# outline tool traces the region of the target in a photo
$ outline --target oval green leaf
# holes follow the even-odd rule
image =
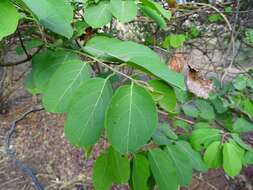
[[[110,3],[111,13],[112,11],[113,16],[120,20],[122,23],[128,22],[132,20],[136,17],[137,13],[137,6],[133,0],[111,0]]]
[[[2,38],[7,36],[15,32],[16,28],[17,28],[18,22],[20,17],[19,14],[16,9],[12,4],[11,1],[7,0],[1,0],[0,3],[0,10],[1,8],[0,15],[0,40],[1,42]]]
[[[232,177],[237,175],[240,173],[242,166],[242,160],[244,155],[239,152],[237,147],[232,143],[231,142],[227,142],[224,144],[223,151],[223,166],[224,170],[228,175]]]
[[[92,145],[97,142],[102,132],[104,125],[104,118],[106,109],[111,99],[113,92],[108,79],[94,78],[95,79],[90,79],[84,82],[79,88],[73,97],[70,106],[67,119],[65,123],[64,133],[67,138],[71,143],[80,147],[88,147]]]
[[[222,146],[220,141],[216,141],[214,142],[208,146],[204,154],[204,160],[208,167],[211,168],[217,168],[221,166],[222,166]]]
[[[151,150],[150,149],[148,156],[151,169],[152,172],[156,182],[158,185],[160,190],[178,190],[179,185],[175,167],[174,167],[173,163],[169,158],[166,152],[165,152],[158,148],[155,149]]]
[[[90,78],[90,69],[87,63],[81,61],[75,60],[71,61],[69,61],[64,64],[61,65],[53,75],[50,79],[47,87],[43,96],[43,104],[47,111],[57,113],[62,113],[67,111],[70,101],[82,82],[87,79]]]
[[[135,152],[149,140],[154,132],[156,128],[158,123],[158,119],[156,107],[154,102],[150,94],[143,88],[132,83],[131,85],[123,86],[118,89],[113,97],[110,105],[106,115],[106,123],[105,121],[107,135],[109,139],[109,141],[116,150],[123,154],[127,154],[130,152]]]
[[[191,162],[186,153],[176,144],[170,144],[172,145],[168,145],[165,149],[165,151],[169,157],[172,162],[174,167],[176,170],[176,172],[179,184],[183,186],[188,186],[192,179],[192,165],[188,163],[190,163]]]
[[[94,4],[87,7],[85,11],[85,20],[88,24],[94,28],[98,28],[102,27],[110,22],[112,18],[112,15],[110,9],[110,5],[108,1],[100,1],[99,4]]]
[[[30,0],[23,0],[26,4],[32,11],[37,17],[40,23],[44,26],[56,33],[66,37],[69,38],[71,37],[73,33],[73,28],[72,30],[71,24],[73,17],[73,8],[70,2],[71,1],[55,0],[36,0],[38,1]]]
[[[149,163],[146,157],[142,155],[138,154],[134,157],[133,161],[132,178],[132,182],[133,190],[149,190],[148,184],[148,180],[150,176],[150,168]]]
[[[64,51],[55,51],[47,50],[45,51],[40,53],[33,57],[32,62],[32,77],[34,81],[34,85],[36,86],[37,90],[37,92],[43,93],[45,90],[51,77],[61,65],[67,63],[68,61],[75,60],[80,60],[80,58],[76,55],[72,53]]]
[[[130,176],[130,165],[127,157],[123,157],[117,152],[112,148],[109,148],[106,152],[100,155],[96,161],[94,166],[93,169],[93,182],[96,190],[107,190],[111,187],[113,183],[119,184],[121,183],[125,183],[129,180]]]

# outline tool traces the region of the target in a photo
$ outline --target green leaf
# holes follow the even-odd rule
[[[226,173],[227,174],[232,177],[237,175],[239,174],[242,167],[242,158],[243,158],[238,151],[238,149],[234,144],[230,142],[226,142],[224,145],[223,150],[223,167]]]
[[[32,75],[34,82],[35,85],[38,90],[37,92],[44,92],[47,86],[50,79],[57,69],[62,65],[71,60],[80,60],[80,58],[76,55],[75,54],[64,51],[55,51],[47,50],[45,51],[40,53],[33,57],[32,62]]]
[[[134,156],[133,161],[132,178],[133,190],[149,190],[148,184],[148,180],[150,176],[150,168],[149,163],[146,157],[142,155],[138,154],[140,155],[136,154],[138,155]]]
[[[192,165],[188,163],[191,162],[186,153],[185,155],[185,152],[181,150],[180,146],[175,145],[171,144],[172,145],[168,145],[165,149],[165,151],[171,160],[176,170],[176,172],[179,184],[183,186],[188,186],[192,179]],[[186,164],[187,163],[189,164]]]
[[[99,4],[93,4],[87,7],[85,11],[85,20],[88,24],[94,28],[98,28],[102,27],[107,24],[112,20],[112,15],[110,9],[110,2],[106,1],[100,1]]]
[[[225,107],[223,101],[219,98],[218,98],[211,100],[211,101],[215,108],[218,114],[219,113],[221,114],[227,111],[227,107]]]
[[[207,168],[201,157],[200,153],[196,152],[198,151],[193,150],[191,146],[188,142],[184,141],[179,141],[177,142],[176,143],[177,147],[181,149],[183,151],[190,161],[193,168],[199,171],[203,172],[207,172]]]
[[[113,15],[115,17],[120,20],[120,21],[124,23],[124,22],[128,22],[132,20],[136,17],[137,13],[137,6],[133,0],[110,0],[110,6],[111,12]]]
[[[253,152],[251,151],[247,151],[249,152],[246,152],[244,157],[243,160],[244,164],[247,165],[253,165]]]
[[[245,143],[244,142],[240,137],[238,134],[232,133],[231,135],[234,141],[244,149],[249,151],[253,151],[253,148],[249,145]]]
[[[34,94],[38,93],[38,89],[36,87],[34,83],[32,72],[30,72],[27,76],[25,82],[25,86],[26,90],[32,94],[32,95],[36,95]]]
[[[253,29],[249,29],[249,27],[245,32],[245,34],[246,38],[249,43],[253,43]]]
[[[218,167],[222,166],[222,146],[220,141],[216,141],[214,142],[208,146],[204,154],[204,160],[208,167],[211,168],[220,168]]]
[[[215,118],[215,113],[213,108],[210,103],[204,100],[199,99],[195,101],[196,105],[200,112],[199,116],[204,119],[209,120],[211,120]]]
[[[164,7],[160,4],[151,0],[141,0],[142,3],[147,6],[153,9],[154,9],[164,17],[168,20],[170,20],[172,15],[171,12],[171,11],[164,9]]]
[[[71,5],[70,1],[56,0],[40,0],[36,1],[32,0],[23,0],[26,4],[32,11],[37,17],[40,23],[44,26],[56,33],[66,37],[70,39],[73,33],[73,30],[71,26],[71,23],[73,19],[73,8]]]
[[[93,183],[95,187],[96,190],[108,190],[112,185],[114,183],[118,184],[125,183],[129,180],[130,176],[130,165],[127,157],[125,156],[123,157],[117,152],[112,148],[109,148],[106,152],[101,154],[96,161],[94,166],[93,169]]]
[[[208,17],[209,22],[213,23],[222,21],[223,19],[223,18],[218,12],[217,14],[213,14]]]
[[[98,78],[94,78],[83,82],[83,83],[76,92],[73,97],[69,108],[68,115],[67,119],[65,123],[64,133],[67,138],[71,143],[80,147],[88,147],[96,143],[101,135],[104,124],[104,120],[106,109],[111,99],[113,92],[107,77],[107,79]]]
[[[16,9],[12,4],[10,0],[1,0],[0,3],[0,10],[1,8],[0,15],[0,40],[1,42],[2,38],[7,36],[15,32],[16,28],[17,28],[18,22],[20,17],[19,14]]]
[[[243,112],[244,112],[251,118],[253,118],[253,101],[248,98],[244,98],[246,99],[243,99],[242,104],[242,108],[241,108]]]
[[[163,18],[158,12],[157,14],[157,11],[147,6],[141,5],[139,5],[139,6],[141,10],[144,14],[145,15],[149,17],[157,23],[160,27],[160,28],[165,29],[167,27],[167,23],[166,22]]]
[[[194,130],[191,135],[190,140],[191,143],[194,148],[195,149],[199,151],[203,148],[205,148],[211,143],[214,141],[219,141],[221,138],[221,131],[217,129],[211,128],[199,128],[195,130]]]
[[[187,103],[189,104],[185,104],[182,106],[183,112],[184,110],[184,114],[188,115],[186,116],[194,117],[198,117],[199,115],[199,110],[194,106],[196,105],[191,104]]]
[[[154,88],[155,92],[162,94],[162,98],[158,101],[160,106],[164,109],[169,112],[173,112],[176,106],[176,96],[174,91],[172,87],[168,86],[167,84],[160,80],[150,80],[148,83]]]
[[[238,75],[240,76],[237,76],[233,82],[233,86],[238,90],[242,90],[246,88],[247,84],[247,77],[243,75]]]
[[[172,143],[173,141],[171,140],[177,140],[178,138],[178,137],[166,123],[161,123],[160,122],[159,127],[157,127],[155,132],[152,137],[152,138],[154,141],[156,143],[160,145],[167,145]]]
[[[123,154],[127,154],[130,152],[135,152],[149,140],[154,132],[156,128],[158,123],[158,119],[156,107],[154,102],[150,94],[143,88],[132,83],[131,85],[123,86],[118,89],[113,97],[110,105],[107,111],[105,125],[107,134],[109,141],[116,150]]]
[[[241,133],[252,132],[253,130],[253,124],[245,119],[243,118],[238,118],[233,125],[233,131],[236,132]]]
[[[183,34],[170,34],[170,35],[166,37],[163,43],[163,47],[167,49],[167,48],[171,47],[174,48],[178,48],[182,47],[184,43],[186,40],[186,36]]]
[[[176,96],[177,100],[181,103],[185,103],[188,99],[189,101],[189,93],[186,91],[176,87],[174,87],[174,89]]]
[[[148,156],[151,169],[152,172],[156,182],[158,185],[160,190],[177,190],[179,185],[178,186],[178,181],[175,167],[174,167],[173,163],[169,158],[169,157],[166,152],[165,152],[158,148],[150,150]]]
[[[44,93],[43,98],[43,104],[47,111],[57,113],[62,113],[67,111],[71,100],[77,89],[79,88],[81,83],[89,78],[90,78],[90,69],[87,63],[81,61],[75,60],[71,60],[73,61],[69,61],[64,64],[62,64],[52,76],[49,81],[48,85]]]
[[[184,129],[184,131],[189,132],[190,126],[187,122],[180,120],[176,120],[173,124],[174,127],[178,127]]]
[[[112,38],[101,36],[96,36],[87,42],[86,46],[83,49],[94,56],[105,58],[106,57],[115,58],[124,62],[128,63],[133,63],[142,68],[153,74],[166,82],[173,85],[185,90],[185,86],[184,79],[183,75],[169,69],[165,63],[161,62],[161,57],[153,51],[147,47],[130,41],[122,41]]]

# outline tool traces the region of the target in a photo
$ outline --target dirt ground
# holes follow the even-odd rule
[[[27,164],[35,170],[40,181],[47,190],[56,190],[60,189],[69,190],[93,190],[91,176],[91,170],[95,159],[101,151],[107,147],[107,143],[102,138],[96,146],[93,154],[86,160],[83,150],[77,149],[70,145],[64,137],[63,133],[64,115],[50,114],[42,111],[30,114],[25,120],[18,123],[17,130],[12,142],[12,148],[15,149],[17,157],[23,162]],[[23,71],[29,70],[27,65],[22,68],[8,69],[7,76],[11,82],[11,86],[14,86],[15,92],[10,94],[2,105],[0,117],[0,190],[31,190],[35,189],[34,185],[31,183],[31,179],[22,172],[6,155],[4,149],[4,137],[9,129],[11,122],[18,118],[25,112],[35,106],[39,105],[41,101],[35,101],[33,97],[23,89],[24,76],[28,73]],[[239,177],[232,179],[227,178],[221,170],[210,171],[206,174],[202,174],[195,173],[193,181],[189,188],[181,188],[192,190],[253,190],[253,168],[246,168]],[[124,190],[129,188],[122,186],[114,186],[112,189]],[[5,88],[0,90],[9,90],[11,89]]]

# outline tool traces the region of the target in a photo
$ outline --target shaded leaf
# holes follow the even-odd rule
[[[87,63],[81,61],[75,60],[71,60],[73,61],[69,61],[64,64],[62,64],[52,76],[49,81],[48,85],[44,93],[43,98],[43,105],[46,109],[48,111],[56,113],[60,113],[65,112],[68,110],[69,104],[73,96],[78,88],[79,88],[81,83],[89,78],[90,78],[90,69]]]
[[[178,180],[179,184],[183,186],[188,186],[192,179],[192,165],[190,164],[185,164],[190,162],[190,159],[189,159],[187,154],[176,144],[173,144],[166,146],[165,151],[173,163],[174,168],[175,167]]]
[[[149,163],[146,157],[142,155],[138,154],[133,158],[132,181],[133,185],[133,190],[149,190],[148,184],[148,180],[150,176],[150,172]]]
[[[113,15],[114,16],[122,22],[128,22],[132,20],[136,17],[137,13],[137,6],[133,0],[110,0],[110,8],[111,12]]]
[[[87,7],[85,11],[85,20],[88,24],[94,28],[98,28],[102,27],[110,22],[112,18],[112,15],[110,9],[110,3],[107,1],[101,1],[97,4],[93,4]]]
[[[253,131],[253,124],[245,119],[243,118],[239,118],[234,122],[233,127],[233,131],[236,132],[242,133],[249,132]]]
[[[101,154],[96,161],[93,170],[92,174],[93,178],[93,183],[95,187],[96,190],[107,190],[111,187],[113,183],[119,184],[124,183],[126,183],[130,177],[130,165],[127,157],[123,157],[117,152],[112,148],[109,148],[106,152]]]
[[[68,1],[56,0],[40,0],[36,1],[32,0],[23,0],[26,4],[32,11],[37,17],[40,23],[44,26],[56,33],[66,37],[69,38],[71,37],[73,33],[73,28],[72,30],[71,24],[73,17],[73,7],[72,7],[70,2]]]
[[[178,181],[177,177],[176,170],[174,167],[173,163],[169,158],[166,152],[165,152],[158,148],[150,150],[148,156],[151,169],[156,182],[158,185],[160,190],[177,190],[179,185],[178,186]]]
[[[207,170],[207,168],[201,157],[200,153],[196,152],[198,151],[193,150],[191,146],[188,142],[184,141],[180,141],[176,142],[178,148],[179,146],[181,150],[186,154],[188,158],[191,162],[192,167],[197,170],[202,172],[206,172]]]
[[[33,57],[32,62],[32,76],[36,87],[40,93],[45,91],[46,88],[50,79],[57,69],[62,65],[69,61],[74,60],[80,60],[80,58],[76,55],[75,54],[63,51],[55,51],[47,50],[45,51],[40,53]]]
[[[158,100],[159,105],[164,109],[169,112],[173,112],[176,106],[176,95],[173,89],[174,88],[172,88],[162,81],[160,80],[150,80],[148,83],[154,88],[155,92],[157,92],[161,94],[162,96],[163,97]]]

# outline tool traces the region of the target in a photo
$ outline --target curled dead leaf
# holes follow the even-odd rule
[[[214,88],[213,83],[214,82],[210,80],[205,78],[204,75],[202,75],[200,71],[195,70],[192,65],[187,59],[187,55],[185,54],[179,53],[175,53],[170,60],[169,67],[170,69],[175,71],[179,73],[183,73],[184,74],[187,88],[190,92],[199,97],[206,99],[208,98],[210,92],[212,92]]]

